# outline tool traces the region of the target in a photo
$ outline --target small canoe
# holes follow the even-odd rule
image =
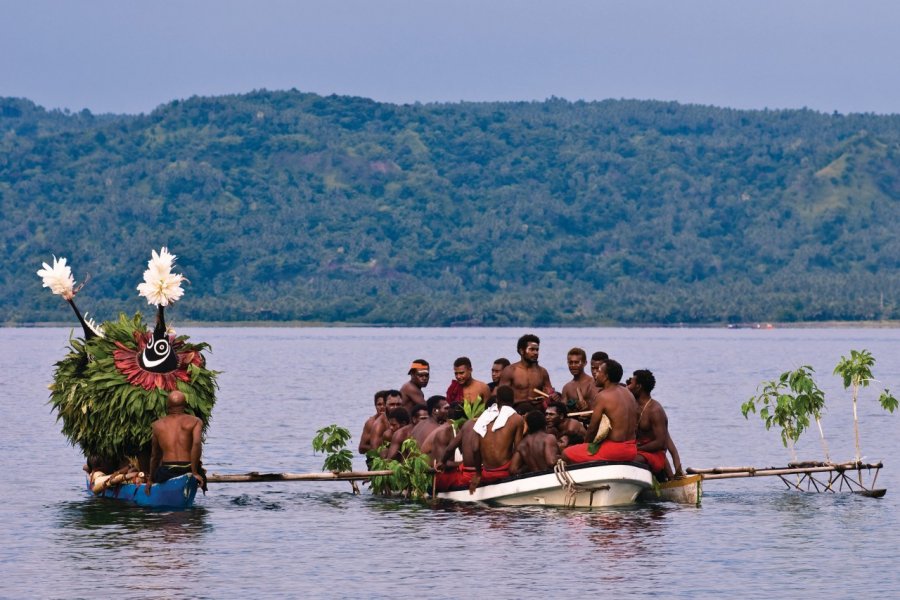
[[[483,502],[507,506],[526,506],[530,505],[564,507],[591,508],[619,506],[633,504],[640,492],[652,487],[652,476],[645,464],[598,461],[587,463],[561,465],[546,471],[514,476],[480,486],[470,495],[468,488],[456,488],[437,493],[438,498],[462,502]]]
[[[686,504],[700,506],[702,494],[702,476],[695,474],[693,475],[688,475],[682,478],[664,482],[659,484],[656,490],[652,488],[644,491],[640,495],[639,500],[644,501],[669,501],[681,504]]]
[[[89,494],[101,497],[110,498],[147,507],[175,509],[183,509],[190,508],[193,504],[198,487],[198,481],[189,474],[186,474],[169,480],[163,483],[152,484],[149,496],[145,490],[145,484],[123,483],[109,487],[99,494],[94,494],[89,480],[87,482],[87,490]]]

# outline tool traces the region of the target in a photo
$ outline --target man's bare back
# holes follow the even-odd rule
[[[559,447],[556,436],[544,431],[538,431],[524,436],[516,448],[516,452],[513,458],[510,470],[512,474],[544,471],[555,465],[559,456]]]
[[[510,416],[504,426],[498,430],[494,431],[494,423],[489,424],[485,435],[481,442],[481,455],[485,468],[497,468],[506,465],[510,462],[518,444],[522,439],[524,428],[524,419],[519,413]]]

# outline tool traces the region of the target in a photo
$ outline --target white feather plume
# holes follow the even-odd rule
[[[74,288],[75,282],[71,272],[71,268],[67,264],[67,259],[63,257],[57,259],[54,255],[52,267],[45,262],[42,263],[43,269],[37,271],[37,275],[41,277],[43,281],[43,287],[48,287],[53,294],[60,295],[67,300],[71,300],[75,294]]]
[[[181,298],[184,292],[181,283],[186,279],[180,274],[175,274],[171,272],[176,256],[169,253],[168,248],[162,247],[159,253],[153,250],[151,259],[148,263],[148,267],[143,275],[144,281],[136,287],[140,295],[147,298],[149,304],[160,306],[168,306]]]

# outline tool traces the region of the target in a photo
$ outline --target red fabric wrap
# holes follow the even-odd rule
[[[501,479],[507,478],[511,475],[509,470],[511,462],[510,460],[506,463],[494,468],[483,467],[482,472],[482,484],[491,483]]]
[[[463,388],[455,379],[449,386],[446,394],[446,398],[449,404],[458,404],[463,402]]]
[[[435,475],[436,481],[435,485],[438,492],[444,492],[456,487],[468,487],[475,474],[475,468],[471,467],[466,467],[459,465],[457,469],[447,472],[440,472]]]
[[[575,463],[598,461],[602,460],[609,461],[633,461],[637,455],[637,443],[634,439],[622,442],[618,442],[607,440],[602,442],[596,454],[590,454],[588,448],[589,444],[585,443],[567,447],[563,452],[564,457],[570,462]]]

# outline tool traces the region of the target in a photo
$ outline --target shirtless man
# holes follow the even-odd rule
[[[487,410],[476,420],[475,429],[482,437],[480,446],[483,463],[482,479],[484,483],[508,477],[511,460],[524,434],[524,419],[513,407],[515,397],[513,388],[502,384],[496,388],[496,414],[490,416],[492,408]],[[485,424],[483,434],[478,426]]]
[[[586,354],[582,348],[572,348],[567,355],[567,367],[574,378],[564,385],[561,392],[562,400],[571,412],[592,410],[594,401],[598,392],[593,377],[588,375],[584,370],[587,363]]]
[[[504,369],[500,377],[499,386],[511,386],[514,391],[514,407],[517,412],[523,414],[533,409],[544,409],[547,399],[558,400],[559,396],[553,389],[547,370],[538,365],[540,339],[532,334],[527,334],[518,339],[517,350],[520,356],[520,361],[512,364]]]
[[[175,390],[168,394],[166,409],[167,415],[153,422],[152,427],[151,442],[152,446],[150,468],[145,489],[147,496],[153,483],[162,483],[185,473],[189,473],[200,482],[202,489],[206,490],[205,478],[200,463],[202,447],[202,419],[185,413],[186,399],[182,392]]]
[[[423,421],[427,420],[429,415],[427,405],[425,404],[416,404],[413,408],[411,412],[411,418],[410,423],[414,426]]]
[[[475,420],[469,420],[464,424],[446,447],[437,466],[438,471],[435,476],[435,486],[437,491],[446,491],[453,488],[468,486],[471,495],[481,482],[483,463],[481,453],[481,436],[474,431]],[[462,463],[456,463],[454,458],[457,450],[461,450],[462,458]]]
[[[499,382],[500,377],[503,370],[510,365],[510,361],[506,358],[498,358],[493,362],[491,369],[491,375],[492,381],[487,384],[492,393],[494,392]]]
[[[445,397],[437,395],[429,398],[426,403],[427,415],[425,419],[415,423],[409,436],[415,439],[421,451],[426,440],[432,432],[446,422],[449,412],[449,404]]]
[[[455,380],[448,390],[448,400],[450,400],[450,394],[453,389],[457,401],[450,404],[461,404],[467,401],[474,404],[480,396],[485,405],[491,395],[491,391],[487,384],[473,378],[472,374],[473,370],[471,362],[468,357],[463,356],[458,358],[454,361],[454,376]]]
[[[634,461],[637,455],[637,445],[635,439],[638,413],[637,404],[631,392],[619,385],[623,372],[622,366],[615,360],[607,360],[600,365],[595,381],[601,389],[595,402],[587,437],[588,443],[568,446],[563,453],[565,461],[575,463],[601,460],[618,461]],[[608,435],[593,453],[592,443],[595,438],[604,414],[608,417],[611,427]]]
[[[390,443],[392,434],[388,418],[388,414],[392,410],[401,406],[402,402],[399,390],[387,390],[385,393],[385,410],[380,419],[374,423],[371,435],[372,443],[372,449],[377,449],[386,442]]]
[[[568,412],[566,406],[561,402],[551,402],[545,410],[545,414],[547,431],[558,438],[565,434],[570,434],[574,433],[582,436],[586,435],[586,429],[582,423],[567,416]]]
[[[358,447],[359,454],[365,455],[371,448],[377,447],[376,440],[372,434],[375,423],[381,419],[385,412],[385,401],[386,391],[382,390],[375,393],[374,398],[375,414],[366,420],[360,439]]]
[[[411,413],[413,407],[417,404],[425,404],[425,399],[423,388],[427,386],[430,376],[429,363],[423,359],[416,359],[411,365],[408,373],[411,379],[403,384],[400,389],[402,400],[402,405]]]
[[[527,426],[527,431],[517,447],[510,466],[510,472],[514,474],[544,471],[556,464],[558,458],[559,448],[556,436],[546,432],[546,420],[544,414],[535,410],[526,414],[525,419]]]
[[[391,437],[390,446],[381,452],[381,457],[387,459],[400,459],[400,449],[403,442],[408,438],[413,426],[410,422],[410,416],[404,407],[399,407],[388,412],[388,418],[390,425]]]
[[[667,416],[661,404],[650,396],[656,382],[651,370],[636,370],[628,381],[628,388],[636,398],[639,412],[637,430],[637,443],[638,461],[647,463],[659,481],[683,477],[682,467],[677,449],[672,441],[669,433]],[[671,453],[675,467],[674,473],[666,457],[667,450]]]
[[[601,363],[609,359],[609,355],[605,352],[601,351],[597,351],[592,354],[590,363],[591,365],[591,376],[596,379],[596,374],[599,367]]]

